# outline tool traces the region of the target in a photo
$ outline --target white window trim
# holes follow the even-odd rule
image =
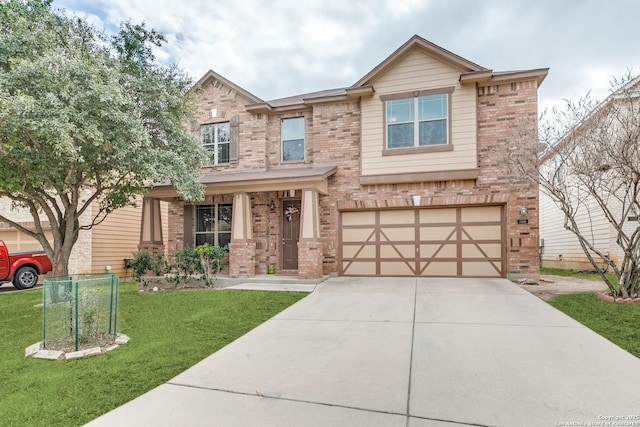
[[[229,151],[230,149],[231,138],[230,133],[230,122],[220,122],[218,123],[211,123],[202,125],[202,129],[206,126],[214,126],[215,131],[214,136],[214,142],[206,144],[205,145],[204,140],[201,129],[201,145],[209,152],[213,154],[213,162],[209,163],[213,165],[224,164],[230,163],[230,158],[229,161],[220,163],[219,160],[219,146],[224,144],[229,145]],[[229,140],[222,142],[218,141],[219,126],[226,124],[229,126]],[[209,158],[211,159],[211,155]],[[209,149],[212,148],[212,150]]]

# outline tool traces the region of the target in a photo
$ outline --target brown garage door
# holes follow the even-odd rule
[[[443,277],[504,277],[504,249],[503,210],[501,206],[483,206],[478,207],[425,208],[417,209],[341,212],[339,274],[350,276],[420,276]]]

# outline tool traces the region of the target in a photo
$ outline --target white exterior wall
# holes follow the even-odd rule
[[[564,214],[555,204],[552,199],[541,191],[540,196],[540,239],[545,241],[542,256],[542,267],[552,267],[582,269],[592,269],[591,265],[583,251],[575,234],[564,228]],[[588,204],[579,208],[575,219],[581,232],[591,241],[598,250],[609,254],[617,264],[624,255],[622,250],[616,242],[616,232],[613,226],[608,222],[597,203],[592,199],[588,199]],[[632,231],[638,224],[632,222],[625,225],[626,230]],[[609,205],[610,209],[617,210],[615,205]]]

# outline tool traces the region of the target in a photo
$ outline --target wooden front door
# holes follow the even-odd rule
[[[300,229],[300,220],[301,200],[282,200],[281,223],[282,245],[282,270],[298,270],[298,245]]]

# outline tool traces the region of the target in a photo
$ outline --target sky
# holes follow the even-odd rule
[[[116,32],[120,22],[144,23],[166,35],[167,43],[155,54],[162,63],[178,65],[196,81],[211,69],[263,100],[269,100],[316,91],[351,86],[416,34],[480,66],[497,71],[549,68],[549,73],[539,90],[539,110],[564,107],[567,99],[575,101],[589,93],[594,98],[602,101],[609,93],[612,79],[640,71],[640,48],[637,19],[640,15],[640,1],[634,0],[323,0],[53,0],[53,7],[83,17],[96,27],[109,33]]]

